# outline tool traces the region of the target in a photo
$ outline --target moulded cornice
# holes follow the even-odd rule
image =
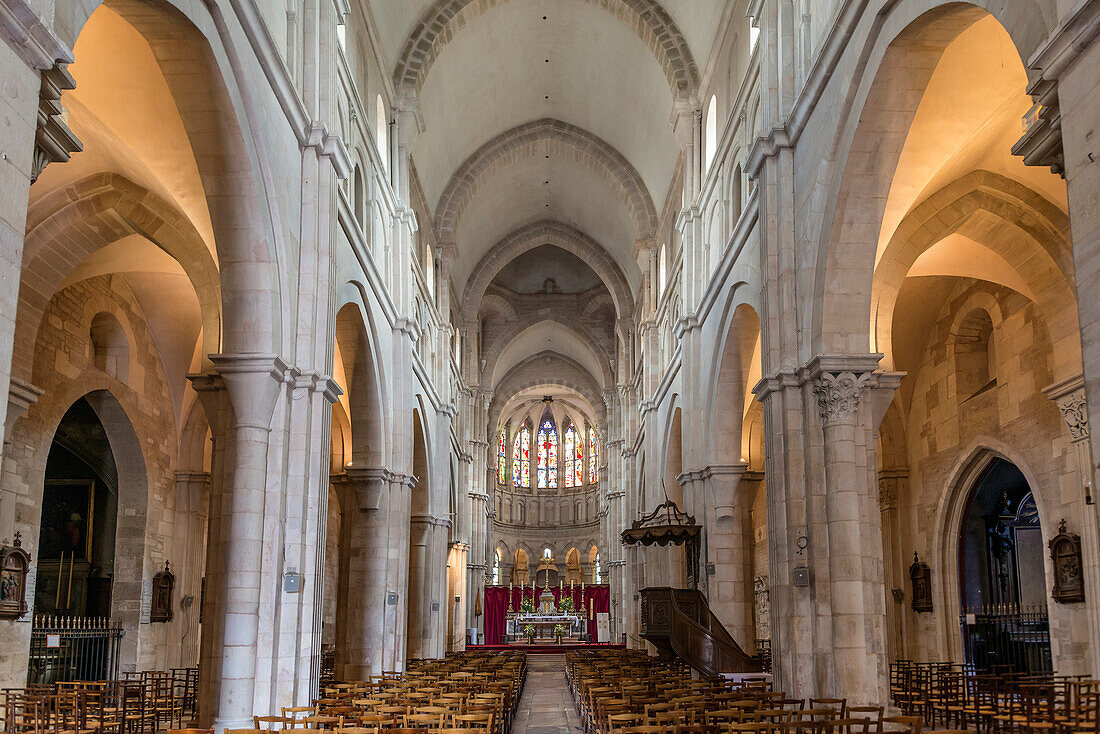
[[[27,0],[0,0],[0,31],[7,40],[10,48],[32,69],[45,70],[54,66],[58,62],[73,63],[72,51],[43,20]]]
[[[1100,4],[1092,0],[1078,0],[1077,4],[1065,15],[1054,32],[1036,50],[1028,61],[1028,66],[1039,71],[1042,78],[1049,79],[1056,79],[1076,62],[1082,52],[1088,48],[1100,33]]]

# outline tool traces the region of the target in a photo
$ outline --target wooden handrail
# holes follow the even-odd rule
[[[697,590],[653,587],[640,590],[642,627],[641,636],[654,644],[665,659],[679,658],[702,674],[712,676],[722,673],[762,671],[761,658],[745,653],[709,608],[705,596]]]

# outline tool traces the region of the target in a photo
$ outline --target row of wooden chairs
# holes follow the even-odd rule
[[[587,734],[800,734],[871,734],[889,730],[919,734],[925,725],[922,716],[886,716],[884,706],[851,706],[846,699],[823,698],[795,699],[780,691],[773,691],[767,681],[748,679],[737,682],[721,678],[695,679],[683,665],[656,660],[636,651],[602,650],[567,654],[567,673],[573,698]]]
[[[934,728],[938,725],[962,728],[980,732],[1037,732],[1043,734],[1080,732],[1094,734],[1100,733],[1100,682],[1081,676],[1058,675],[1049,673],[1029,674],[1007,670],[975,671],[972,666],[949,663],[917,663],[902,660],[891,665],[890,674],[891,699],[906,714],[923,716]]]
[[[133,674],[122,681],[81,681],[35,684],[22,688],[11,688],[0,690],[0,713],[3,717],[3,731],[9,734],[150,734],[174,726],[181,729],[185,721],[194,715],[197,686],[197,669],[177,669],[172,671],[149,671]]]
[[[450,654],[441,660],[412,660],[404,673],[387,672],[363,681],[333,681],[322,689],[322,695],[309,706],[284,708],[277,714],[254,717],[254,729],[234,733],[292,731],[296,734],[312,734],[318,731],[330,734],[367,734],[371,731],[399,732],[423,730],[432,734],[458,734],[459,730],[480,734],[507,734],[526,678],[526,655],[521,652],[471,652]]]

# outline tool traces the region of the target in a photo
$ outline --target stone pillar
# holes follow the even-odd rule
[[[879,356],[863,357],[816,357],[807,369],[822,426],[825,488],[825,543],[815,542],[814,554],[827,553],[827,610],[831,631],[831,666],[826,667],[824,680],[819,680],[819,693],[861,703],[887,700],[888,694],[882,566],[882,545],[876,486],[871,482],[868,467],[874,467],[874,443],[868,446],[866,426],[871,422],[869,407],[861,408],[865,392],[879,384],[874,369]]]
[[[753,628],[753,558],[752,495],[740,488],[741,480],[747,470],[747,464],[711,465],[698,472],[685,473],[685,480],[700,486],[704,506],[692,509],[704,526],[704,554],[700,566],[710,607],[746,653],[752,654],[755,647],[755,634]],[[705,567],[706,562],[714,563],[714,574],[710,576]]]
[[[883,470],[878,473],[878,494],[884,550],[884,580],[887,593],[887,662],[908,657],[906,639],[906,607],[903,602],[907,581],[907,559],[900,545],[901,539],[898,498],[904,491],[908,478],[907,470]],[[898,594],[895,590],[903,592]]]
[[[1071,441],[1078,482],[1078,497],[1070,499],[1079,501],[1080,513],[1077,519],[1081,542],[1086,603],[1078,607],[1087,617],[1089,648],[1089,661],[1093,671],[1100,670],[1100,605],[1088,601],[1100,599],[1100,533],[1098,529],[1097,502],[1092,481],[1094,464],[1090,441],[1089,418],[1089,407],[1086,399],[1084,375],[1079,375],[1045,388],[1044,393],[1056,403],[1065,422]],[[1052,535],[1054,530],[1047,530]]]
[[[275,403],[281,391],[286,365],[275,355],[212,355],[212,360],[226,388],[233,412],[233,460],[231,478],[223,493],[222,549],[225,574],[221,581],[221,652],[216,671],[211,671],[219,680],[214,726],[219,731],[229,728],[248,728],[252,721],[257,668],[261,565],[264,537],[264,514],[268,461],[268,442]]]
[[[1097,70],[1100,66],[1100,44],[1097,40],[1097,30],[1100,26],[1100,4],[1093,2],[1066,3],[1067,12],[1051,35],[1039,46],[1028,60],[1029,93],[1039,105],[1037,118],[1013,148],[1014,154],[1023,156],[1025,164],[1046,167],[1063,174],[1066,182],[1082,353],[1083,375],[1083,395],[1073,379],[1047,389],[1047,394],[1059,404],[1078,453],[1078,462],[1088,461],[1081,489],[1094,503],[1084,506],[1080,522],[1086,585],[1086,603],[1093,675],[1100,669],[1100,640],[1097,636],[1096,592],[1091,589],[1096,585],[1097,507],[1094,496],[1100,473],[1095,457],[1100,456],[1100,436],[1092,439],[1087,423],[1100,421],[1100,305],[1090,287],[1100,275],[1100,207],[1095,206],[1100,194],[1100,150],[1097,146],[1096,120],[1100,118],[1100,97],[1097,93]]]
[[[0,101],[4,122],[5,164],[0,172],[0,185],[5,194],[0,201],[0,283],[5,284],[0,290],[0,395],[9,394],[9,381],[14,374],[28,381],[33,354],[14,355],[14,338],[30,187],[48,163],[67,161],[71,152],[82,150],[81,143],[68,128],[60,101],[63,90],[74,89],[75,83],[66,66],[74,60],[71,50],[52,30],[52,18],[40,18],[34,8],[24,0],[5,2],[4,22],[0,24],[0,67],[3,71],[4,86]],[[6,419],[7,403],[0,401],[0,440],[6,442],[7,432],[15,422]],[[28,367],[24,370],[14,369],[13,356]],[[0,506],[0,515],[12,516],[6,507]]]
[[[384,643],[387,637],[387,572],[391,539],[397,534],[392,515],[399,514],[400,497],[403,486],[394,482],[392,473],[380,467],[347,467],[344,473],[333,477],[332,482],[339,494],[344,514],[342,519],[340,545],[341,551],[336,643],[336,676],[345,680],[364,680],[382,673]]]
[[[185,596],[192,596],[196,605],[200,600],[207,548],[209,501],[210,497],[211,475],[206,472],[177,471],[175,475],[176,487],[175,548],[173,559],[180,559],[173,567],[176,571],[176,596],[181,599]],[[193,627],[188,633],[188,637],[180,642],[178,666],[189,666],[198,664],[199,644],[197,606],[191,610]]]
[[[393,473],[388,475],[390,499],[389,528],[389,542],[386,547],[386,592],[387,596],[383,623],[384,635],[382,654],[383,671],[402,672],[405,668],[405,660],[408,648],[408,640],[411,633],[407,626],[407,611],[409,603],[409,563],[411,495],[417,480],[413,475]]]

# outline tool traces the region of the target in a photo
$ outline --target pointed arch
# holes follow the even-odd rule
[[[514,439],[512,457],[512,480],[513,486],[523,488],[530,488],[531,484],[530,479],[530,452],[532,427],[529,420],[525,420],[517,432]]]
[[[552,414],[548,406],[539,425],[537,437],[537,489],[556,489],[558,485],[558,431]]]

